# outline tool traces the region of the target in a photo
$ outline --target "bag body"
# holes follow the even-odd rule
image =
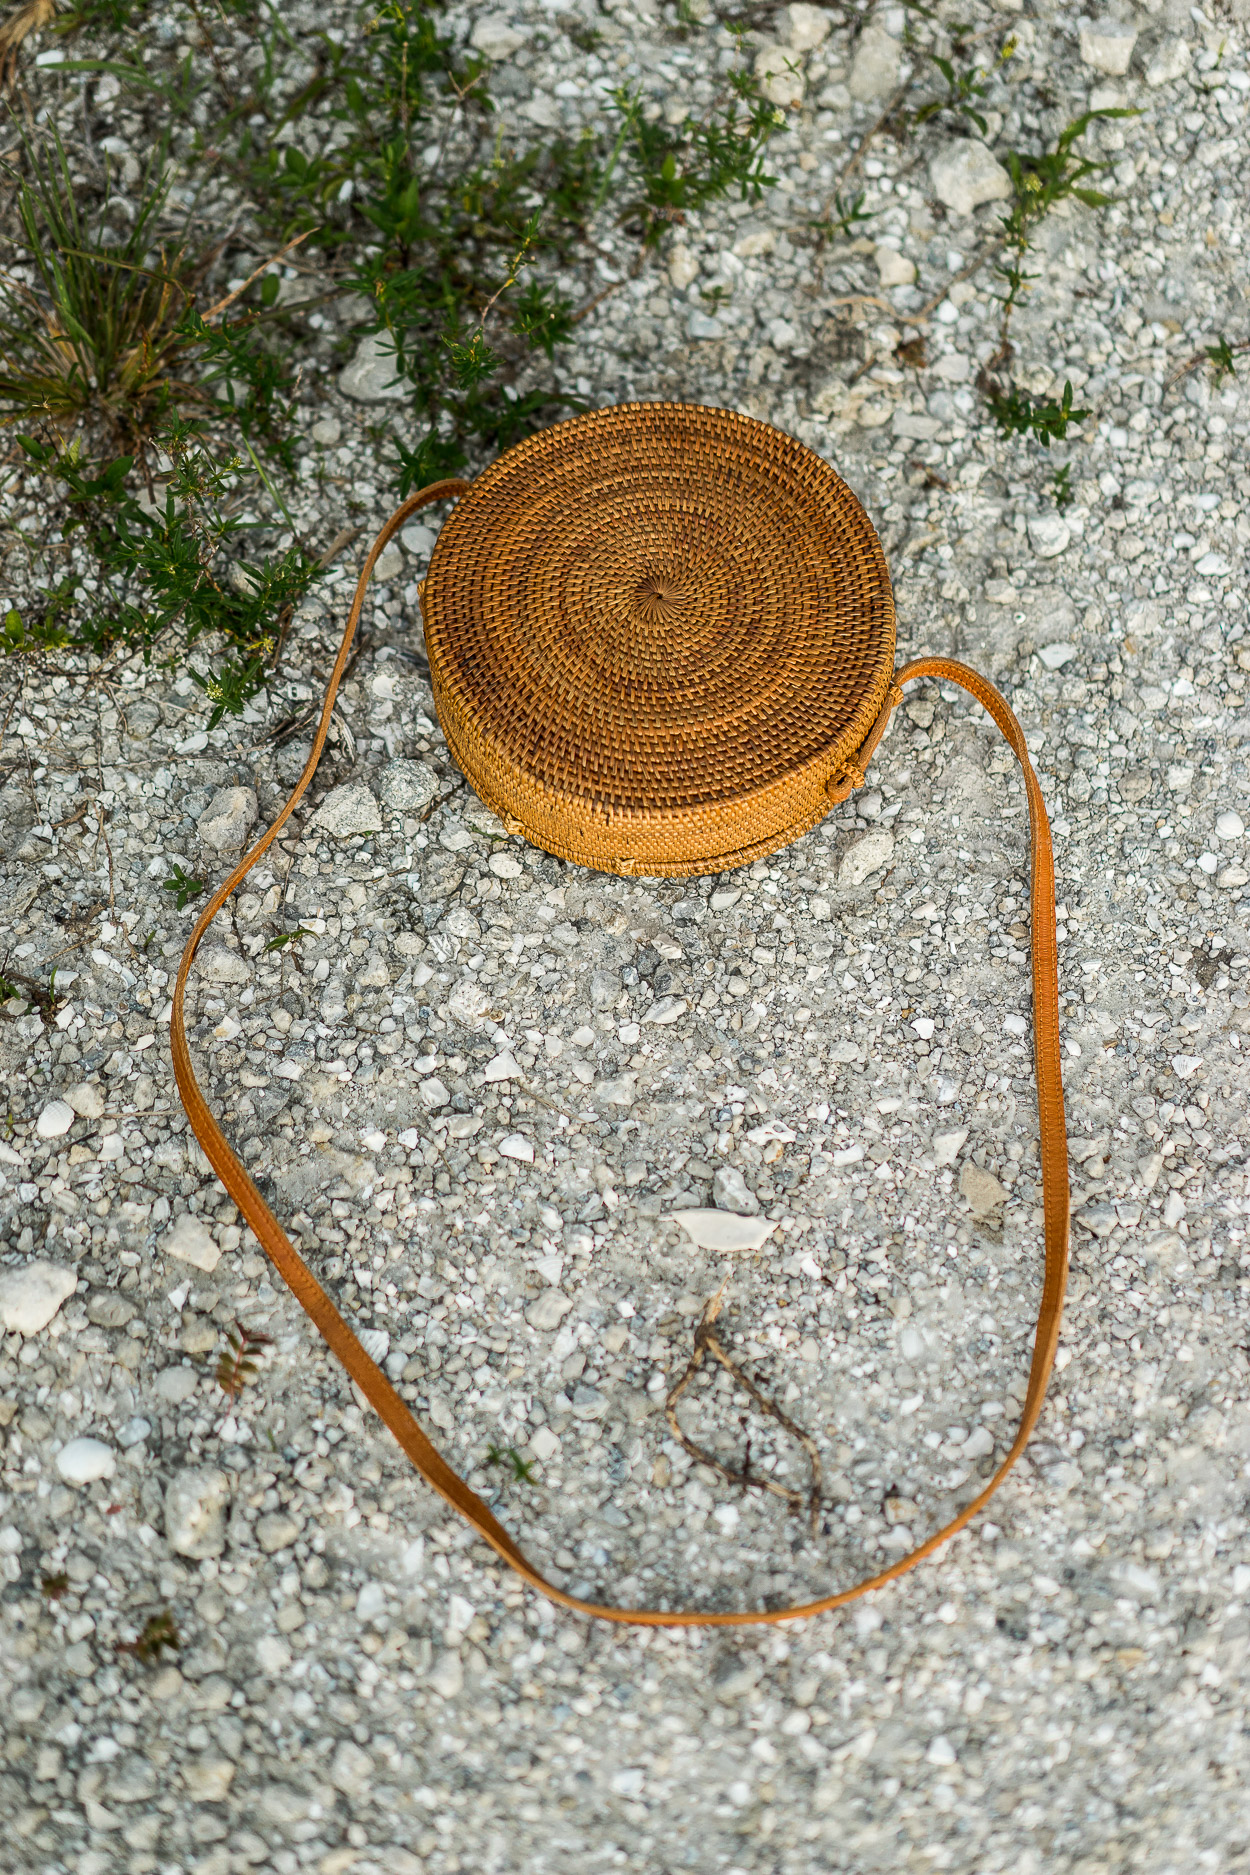
[[[786,845],[820,822],[882,708],[894,667],[895,616],[888,570],[878,538],[854,492],[814,451],[762,422],[720,409],[654,402],[611,407],[555,425],[508,450],[470,486],[441,530],[421,592],[425,637],[440,724],[452,754],[477,794],[529,842],[566,860],[611,873],[674,876],[734,869]]]

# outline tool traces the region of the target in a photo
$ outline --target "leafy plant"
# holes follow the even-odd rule
[[[104,420],[116,441],[129,448],[147,438],[157,414],[171,405],[195,400],[196,389],[183,375],[189,341],[181,323],[201,269],[189,259],[185,246],[156,246],[155,226],[166,204],[165,146],[158,146],[136,191],[137,205],[124,240],[93,239],[91,227],[109,222],[110,195],[91,220],[72,179],[58,131],[42,151],[22,143],[29,176],[19,182],[16,207],[34,284],[7,275],[0,282],[0,414],[21,417],[40,414],[59,426],[76,426],[91,416]]]
[[[1070,483],[1071,465],[1066,463],[1053,471],[1051,479],[1052,494],[1057,508],[1062,511],[1072,504],[1075,499],[1075,492]]]
[[[42,1576],[40,1584],[41,1592],[46,1600],[54,1602],[62,1598],[70,1589],[70,1577],[63,1571]]]
[[[258,1375],[260,1361],[266,1349],[272,1346],[272,1337],[237,1322],[227,1336],[227,1347],[219,1357],[215,1373],[216,1383],[232,1403],[238,1399],[245,1387],[253,1383]]]
[[[274,952],[281,951],[290,944],[315,935],[314,933],[301,927],[280,934],[266,943],[265,948],[266,952]]]
[[[735,193],[744,201],[757,200],[776,180],[764,168],[764,150],[769,139],[785,120],[784,111],[764,97],[758,78],[740,68],[728,75],[728,92],[703,118],[686,117],[678,127],[645,116],[642,91],[616,90],[610,106],[621,122],[617,140],[600,186],[599,204],[606,200],[608,186],[623,155],[632,169],[638,194],[626,204],[621,219],[639,218],[644,246],[655,245],[669,226],[684,220],[686,214]]]
[[[524,1461],[515,1447],[499,1448],[491,1444],[488,1449],[486,1461],[489,1466],[494,1467],[506,1464],[511,1467],[514,1481],[518,1482],[533,1483],[532,1473],[535,1460]]]
[[[1004,159],[1013,187],[1010,211],[1000,219],[1008,254],[998,270],[1008,287],[1003,306],[1002,334],[1005,345],[1010,316],[1035,276],[1023,271],[1035,230],[1058,202],[1072,197],[1091,207],[1108,206],[1114,198],[1087,185],[1086,179],[1109,168],[1110,164],[1080,157],[1073,148],[1094,120],[1133,117],[1140,113],[1132,108],[1107,108],[1090,111],[1069,123],[1057,138],[1054,148],[1035,156],[1009,150]]]
[[[1014,387],[991,391],[987,399],[991,412],[1005,433],[1031,434],[1047,449],[1052,440],[1064,440],[1070,423],[1079,423],[1092,413],[1088,408],[1074,409],[1072,384],[1066,380],[1060,401],[1049,398],[1032,399]],[[1068,473],[1066,464],[1062,473]]]
[[[959,66],[955,61],[925,50],[922,55],[936,68],[946,85],[946,93],[919,106],[911,115],[912,126],[918,127],[940,114],[951,114],[973,124],[984,138],[988,133],[988,122],[974,104],[988,95],[992,73],[976,70],[973,65]],[[1016,48],[1015,38],[1009,38],[1002,47],[995,65],[995,70],[1012,57]],[[962,49],[957,38],[955,51]]]
[[[1236,354],[1247,349],[1244,342],[1234,346],[1222,335],[1214,344],[1204,348],[1205,356],[1211,362],[1213,379],[1218,384],[1226,376],[1236,376]]]
[[[819,233],[828,236],[836,233],[846,240],[851,239],[857,227],[867,223],[873,219],[876,211],[863,209],[866,191],[860,190],[854,196],[844,197],[841,191],[835,191],[831,207],[824,220],[813,225]]]
[[[162,882],[163,889],[174,893],[177,907],[181,911],[194,897],[206,890],[204,881],[186,874],[180,862],[175,862],[171,875]]]

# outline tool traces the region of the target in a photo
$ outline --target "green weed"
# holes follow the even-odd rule
[[[1073,198],[1090,207],[1108,206],[1115,198],[1089,186],[1086,179],[1107,169],[1110,164],[1079,157],[1073,147],[1096,119],[1126,118],[1141,114],[1134,109],[1110,108],[1087,112],[1067,125],[1057,139],[1053,149],[1034,156],[1010,150],[1003,158],[1012,182],[1013,193],[1010,211],[1000,219],[1008,254],[998,270],[1008,289],[1002,303],[1002,336],[1005,345],[1010,317],[1035,277],[1024,270],[1035,230],[1058,202]]]
[[[270,953],[280,951],[291,944],[316,935],[312,932],[301,927],[280,934],[265,944],[265,951]]]
[[[1061,399],[1042,398],[1034,400],[1014,387],[990,391],[987,400],[992,414],[1004,432],[1024,435],[1032,434],[1041,445],[1048,448],[1052,440],[1064,440],[1070,423],[1079,423],[1091,414],[1090,409],[1074,409],[1072,383],[1066,381]],[[1062,473],[1068,473],[1066,464]]]
[[[492,1444],[488,1448],[486,1461],[489,1466],[494,1467],[506,1464],[511,1467],[514,1481],[518,1482],[533,1483],[532,1471],[535,1461],[524,1461],[514,1447],[498,1448]]]
[[[181,1649],[181,1639],[171,1610],[165,1609],[150,1617],[136,1638],[132,1641],[118,1643],[118,1652],[129,1655],[143,1664],[149,1665],[158,1663],[164,1650],[177,1651]]]
[[[175,894],[175,902],[179,910],[184,909],[188,903],[206,889],[204,881],[186,874],[180,862],[174,862],[171,875],[162,882],[162,888]]]
[[[1075,492],[1070,483],[1071,465],[1066,463],[1053,471],[1051,478],[1052,495],[1057,508],[1062,511],[1075,501]]]

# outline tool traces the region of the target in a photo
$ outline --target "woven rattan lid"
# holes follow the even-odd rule
[[[477,793],[535,846],[610,872],[674,875],[721,870],[764,855],[804,833],[828,811],[827,785],[840,779],[882,707],[893,668],[895,610],[879,539],[855,495],[820,456],[764,423],[719,409],[654,402],[613,407],[552,427],[502,454],[459,501],[438,537],[421,601],[439,719],[450,749]]]

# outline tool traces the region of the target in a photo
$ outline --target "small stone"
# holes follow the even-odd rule
[[[1191,65],[1191,53],[1188,43],[1182,38],[1177,37],[1160,42],[1146,67],[1146,83],[1153,88],[1158,88],[1183,76]]]
[[[188,1467],[174,1474],[167,1485],[164,1498],[165,1537],[175,1553],[196,1560],[219,1556],[225,1545],[226,1512],[230,1495],[230,1480],[224,1471],[211,1467]]]
[[[843,889],[853,889],[862,885],[875,873],[889,863],[895,846],[893,835],[886,830],[874,830],[863,835],[848,848],[841,861],[838,872],[838,885]]]
[[[754,72],[764,96],[772,103],[784,109],[797,110],[802,104],[805,88],[801,60],[793,50],[777,45],[766,45],[757,52],[754,63]]]
[[[447,1105],[451,1097],[448,1089],[442,1081],[435,1076],[430,1076],[422,1081],[418,1090],[420,1100],[427,1110],[434,1111]]]
[[[1194,778],[1194,769],[1190,764],[1179,763],[1168,766],[1165,776],[1166,786],[1171,791],[1177,793],[1183,792],[1189,788]]]
[[[557,1328],[564,1316],[573,1305],[572,1300],[556,1288],[552,1287],[547,1289],[530,1303],[525,1310],[525,1319],[530,1326],[541,1331],[551,1332]]]
[[[73,1107],[63,1099],[56,1099],[45,1105],[37,1118],[36,1127],[37,1135],[44,1140],[63,1136],[72,1126],[76,1116]]]
[[[1080,58],[1085,65],[1106,75],[1116,77],[1123,76],[1128,72],[1138,34],[1136,28],[1124,22],[1104,18],[1081,25],[1079,38]]]
[[[474,25],[470,40],[471,45],[490,62],[501,62],[520,50],[525,43],[525,35],[511,26],[506,16],[502,14],[492,14],[479,19]]]
[[[193,1801],[207,1803],[223,1802],[228,1792],[237,1767],[228,1759],[215,1756],[205,1756],[183,1764],[182,1775],[186,1789]]]
[[[1230,890],[1237,889],[1246,884],[1250,879],[1250,875],[1242,865],[1230,865],[1221,870],[1217,877],[1216,883],[1221,889]]]
[[[347,1797],[355,1797],[365,1791],[371,1780],[373,1772],[373,1763],[368,1754],[352,1741],[344,1740],[339,1745],[330,1764],[328,1773],[330,1783]]]
[[[1186,1054],[1179,1054],[1171,1058],[1171,1065],[1178,1078],[1185,1080],[1196,1074],[1203,1064],[1203,1058]]]
[[[116,1469],[116,1454],[112,1447],[99,1440],[88,1437],[80,1437],[69,1442],[61,1448],[56,1458],[56,1467],[61,1477],[68,1483],[80,1486],[111,1477]]]
[[[1066,641],[1060,641],[1043,647],[1038,653],[1039,658],[1046,669],[1053,671],[1060,669],[1078,655],[1078,646]]]
[[[463,1667],[459,1654],[451,1649],[447,1649],[441,1655],[428,1677],[428,1685],[444,1699],[449,1701],[456,1698],[463,1691],[464,1678]]]
[[[93,1083],[83,1082],[65,1091],[64,1099],[79,1117],[97,1121],[105,1112],[105,1099],[102,1090]]]
[[[951,139],[930,161],[930,178],[935,195],[945,206],[958,215],[970,215],[978,207],[988,202],[1009,199],[1012,193],[1011,179],[1005,168],[997,162],[985,144],[976,139]]]
[[[40,1332],[53,1319],[64,1302],[77,1288],[77,1276],[73,1270],[42,1259],[36,1259],[20,1267],[7,1269],[0,1273],[0,1323],[6,1332],[15,1332],[30,1337]]]
[[[260,1549],[268,1555],[293,1546],[302,1529],[302,1521],[284,1512],[271,1512],[261,1517],[256,1524],[256,1536]]]
[[[665,995],[656,1000],[640,1018],[641,1022],[660,1025],[673,1024],[688,1010],[688,1004],[685,998],[672,995]]]
[[[170,1365],[160,1371],[153,1384],[153,1390],[162,1401],[174,1406],[183,1404],[195,1393],[199,1377],[193,1368],[183,1365]]]
[[[418,523],[411,523],[401,531],[400,540],[405,552],[415,559],[427,562],[435,546],[436,536],[429,527]]]
[[[195,968],[210,983],[223,986],[245,984],[251,980],[252,970],[248,960],[238,952],[221,943],[211,943],[201,947],[196,955]]]
[[[679,291],[685,291],[698,276],[700,269],[700,261],[688,246],[679,243],[671,249],[668,259],[669,277],[674,287]]]
[[[548,1425],[537,1427],[529,1442],[529,1451],[541,1462],[547,1462],[560,1450],[560,1441]]]
[[[1245,830],[1244,822],[1240,814],[1233,810],[1225,810],[1218,815],[1215,822],[1215,833],[1221,840],[1234,840],[1243,837]]]
[[[717,1169],[713,1180],[712,1191],[713,1205],[718,1209],[747,1216],[758,1215],[761,1208],[759,1200],[747,1185],[742,1173],[732,1166],[722,1166]]]
[[[691,311],[688,321],[688,330],[691,337],[697,339],[718,339],[724,336],[725,328],[721,320],[713,315],[696,308]]]
[[[386,806],[397,812],[417,812],[425,808],[439,793],[439,778],[427,764],[404,758],[395,758],[380,771],[377,785],[380,798]]]
[[[333,447],[339,443],[342,433],[342,426],[338,417],[322,417],[312,425],[310,432],[312,440],[318,445],[324,448]]]
[[[534,1147],[530,1140],[519,1134],[510,1134],[499,1141],[499,1150],[502,1156],[513,1160],[531,1164],[534,1162]]]
[[[285,1675],[291,1664],[291,1650],[285,1640],[278,1635],[266,1635],[259,1640],[256,1647],[257,1662],[262,1671],[274,1676]]]
[[[758,1250],[777,1228],[776,1223],[759,1218],[738,1216],[726,1210],[692,1208],[673,1211],[669,1214],[700,1248],[726,1253]]]
[[[987,1217],[1003,1208],[1008,1194],[995,1176],[969,1160],[963,1166],[960,1177],[960,1192],[968,1203],[974,1217]]]
[[[105,1290],[94,1293],[89,1299],[87,1305],[87,1317],[92,1324],[110,1329],[116,1329],[125,1326],[136,1314],[135,1306],[124,1296],[115,1290]]]
[[[374,566],[373,576],[378,584],[385,584],[398,578],[404,572],[404,559],[399,546],[391,542],[380,554]]]
[[[510,1051],[503,1051],[488,1062],[484,1071],[484,1078],[488,1085],[523,1078],[522,1070]]]
[[[1036,555],[1042,559],[1054,558],[1066,551],[1071,541],[1071,530],[1058,514],[1045,513],[1028,517],[1027,526],[1030,543]]]
[[[626,1073],[619,1076],[607,1078],[595,1084],[594,1097],[601,1105],[613,1105],[625,1108],[632,1106],[636,1098],[637,1086],[637,1076],[631,1073]]]
[[[715,912],[726,910],[731,908],[738,902],[742,895],[741,888],[720,888],[712,892],[709,902],[711,910]]]
[[[513,855],[506,853],[493,853],[488,862],[489,870],[497,877],[504,879],[516,879],[522,875],[523,869],[521,864]]]
[[[886,97],[898,85],[901,55],[899,42],[877,25],[869,24],[859,36],[848,80],[848,88],[853,99],[864,102]]]
[[[809,52],[823,43],[832,29],[831,15],[826,8],[804,3],[804,0],[794,0],[778,14],[777,24],[784,40],[796,52]]]
[[[377,801],[367,785],[361,781],[350,781],[333,790],[325,799],[312,818],[312,826],[338,838],[350,838],[379,831],[384,817]]]
[[[354,357],[339,375],[338,384],[343,395],[363,403],[406,400],[410,388],[398,374],[398,362],[394,341],[387,332],[375,332],[364,335],[360,340]]]
[[[912,285],[916,278],[916,267],[914,262],[904,256],[897,248],[883,242],[877,245],[874,255],[881,285],[886,288]]]
[[[183,1213],[163,1236],[160,1247],[165,1255],[189,1264],[205,1273],[211,1273],[216,1267],[222,1253],[208,1228],[199,1218]]]
[[[954,1165],[960,1151],[966,1142],[970,1131],[966,1126],[937,1134],[932,1138],[931,1149],[935,1167],[940,1168]]]
[[[229,787],[218,791],[196,824],[201,846],[218,855],[240,852],[257,817],[258,803],[256,793],[248,787]]]

